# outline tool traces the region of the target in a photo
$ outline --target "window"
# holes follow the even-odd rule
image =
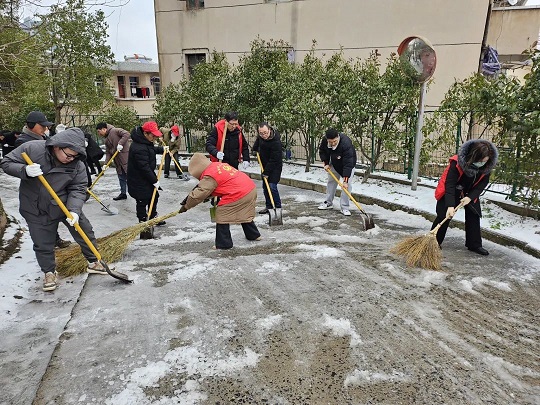
[[[193,70],[196,65],[200,63],[205,63],[206,61],[206,54],[204,53],[198,53],[194,54],[190,54],[186,55],[187,59],[188,73],[190,77],[193,73]]]
[[[103,76],[97,76],[95,80],[95,84],[96,88],[101,89],[103,89],[104,85],[104,83]]]
[[[125,80],[124,76],[117,76],[118,86],[118,97],[121,98],[126,98],[125,85]]]
[[[204,0],[187,0],[186,3],[187,9],[190,10],[204,9]]]
[[[153,88],[154,96],[157,96],[159,93],[160,95],[160,77],[151,77],[151,83]]]
[[[130,96],[133,97],[137,97],[137,88],[139,84],[139,77],[135,76],[130,76],[129,78],[130,92]]]

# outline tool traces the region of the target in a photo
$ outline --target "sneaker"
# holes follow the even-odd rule
[[[164,173],[164,178],[169,178],[169,174],[167,172],[165,175]]]
[[[268,214],[269,210],[270,209],[266,208],[258,212],[260,214]]]
[[[87,272],[93,274],[97,274],[106,275],[108,274],[104,266],[98,261],[94,262],[89,262],[87,268]]]
[[[325,201],[318,206],[318,209],[321,210],[331,209],[333,208],[333,204],[329,202]]]
[[[60,238],[59,237],[56,241],[55,246],[57,248],[65,248],[71,245],[71,242],[66,240],[64,240]]]
[[[54,291],[57,287],[57,273],[55,272],[46,272],[44,276],[43,291]]]
[[[347,209],[342,209],[341,212],[344,216],[351,216],[351,212]]]
[[[127,195],[122,193],[120,194],[116,197],[115,197],[112,199],[116,201],[120,200],[124,200],[127,199]]]
[[[162,226],[166,225],[166,221],[161,221],[156,224],[158,226]]]

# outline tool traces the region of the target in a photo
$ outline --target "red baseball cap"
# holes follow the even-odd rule
[[[179,135],[179,129],[178,125],[175,125],[171,127],[171,131],[176,135]]]
[[[149,132],[153,134],[153,135],[157,137],[161,137],[164,135],[159,131],[157,123],[153,121],[147,121],[149,122],[145,122],[142,126],[142,130],[145,132]]]

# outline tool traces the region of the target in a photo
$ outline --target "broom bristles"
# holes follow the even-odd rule
[[[391,252],[405,257],[407,265],[413,267],[419,267],[427,269],[437,270],[441,270],[442,253],[438,243],[434,234],[430,232],[426,235],[409,237],[403,240],[390,250]]]
[[[177,215],[179,211],[174,211],[170,213],[114,232],[105,237],[97,238],[98,250],[101,255],[103,260],[108,263],[115,262],[121,259],[128,245],[143,231],[155,225],[160,222]],[[87,262],[82,253],[79,244],[73,244],[66,248],[56,251],[56,260],[57,264],[56,269],[59,275],[63,277],[74,276],[86,272]]]

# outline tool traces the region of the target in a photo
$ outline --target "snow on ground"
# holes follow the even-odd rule
[[[535,392],[525,377],[538,378],[539,372],[527,360],[538,347],[536,327],[526,306],[540,270],[539,261],[517,249],[484,243],[493,254],[484,259],[463,249],[463,230],[449,229],[443,266],[451,271],[443,272],[407,269],[387,252],[390,246],[411,232],[422,234],[431,226],[425,218],[400,211],[389,211],[376,205],[364,207],[376,217],[376,229],[359,233],[352,204],[353,217],[346,219],[337,211],[317,211],[324,194],[284,187],[284,227],[269,228],[266,215],[255,218],[264,240],[256,243],[244,240],[240,227],[232,227],[235,250],[228,252],[213,252],[214,226],[208,219],[208,207],[200,206],[169,220],[166,227],[158,229],[159,239],[134,241],[116,267],[135,281],[132,285],[119,284],[104,276],[84,275],[62,280],[60,288],[52,294],[41,292],[41,276],[26,232],[20,251],[0,268],[0,337],[2,341],[0,383],[10,376],[3,395],[13,394],[31,403],[39,387],[36,404],[48,403],[66,387],[61,378],[64,369],[71,381],[69,392],[61,393],[64,403],[155,404],[223,402],[209,382],[223,380],[255,386],[254,374],[278,392],[281,379],[307,381],[298,383],[306,391],[327,385],[316,369],[309,369],[320,355],[321,370],[345,353],[350,366],[329,389],[331,393],[373,387],[373,403],[384,384],[402,386],[404,394],[412,384],[433,388],[419,393],[419,398],[459,403],[491,397],[501,384],[509,384],[523,397]],[[120,215],[105,215],[94,200],[84,207],[99,238],[136,223],[134,201],[112,202],[119,189],[113,169],[107,172],[96,189],[105,202],[120,209]],[[363,185],[357,178],[352,191],[434,213],[433,188],[419,186],[416,191],[398,183],[372,179]],[[484,201],[483,227],[540,247],[539,222],[512,214]],[[158,210],[162,215],[178,208],[179,202],[197,182],[164,179]],[[502,353],[499,357],[483,351],[494,342],[518,344],[503,332],[515,330],[531,338],[520,359]],[[7,212],[25,225],[18,212],[18,180],[0,172],[1,199]],[[284,164],[283,177],[325,185],[327,173],[319,166],[306,173],[301,165]],[[426,360],[434,368],[444,368],[451,389],[432,385],[422,363]],[[471,378],[475,384],[464,396],[436,396],[458,391]],[[262,396],[274,403],[294,403],[283,390],[281,400]],[[59,226],[62,237],[69,238],[64,225]],[[172,393],[159,391],[172,384]],[[379,397],[382,402],[400,399]],[[504,401],[514,395],[507,390]],[[259,192],[259,210],[264,198]],[[321,394],[325,404],[332,399]],[[381,346],[390,353],[380,355]],[[453,366],[461,370],[452,375]]]

